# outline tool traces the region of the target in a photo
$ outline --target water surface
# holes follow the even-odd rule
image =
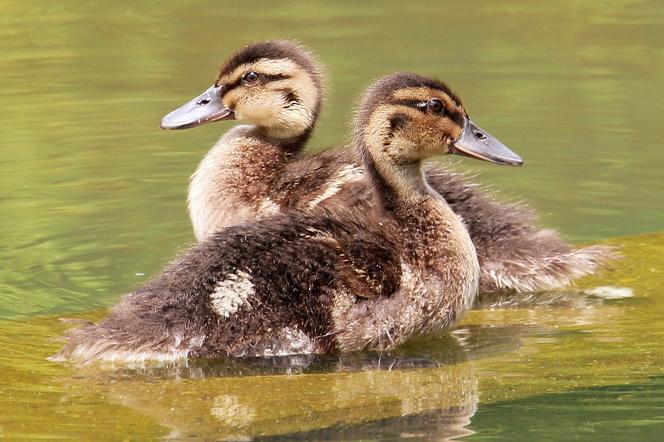
[[[103,433],[111,438],[220,437],[342,438],[453,437],[528,439],[537,434],[560,440],[572,433],[604,440],[619,435],[641,439],[661,432],[664,293],[661,271],[662,235],[641,235],[664,230],[662,169],[664,81],[664,8],[654,1],[561,1],[544,5],[524,1],[423,5],[407,2],[224,2],[24,1],[4,0],[0,5],[0,198],[2,202],[0,260],[0,386],[1,436],[87,438]],[[142,282],[193,241],[185,206],[187,179],[206,150],[231,124],[221,123],[181,132],[161,132],[157,126],[162,115],[209,86],[222,59],[248,41],[282,37],[299,39],[317,53],[328,69],[328,98],[310,150],[347,142],[349,118],[360,91],[375,77],[397,70],[410,70],[444,79],[461,95],[473,119],[524,157],[523,169],[493,167],[466,160],[457,161],[457,168],[479,172],[479,179],[509,198],[526,200],[541,213],[542,224],[557,228],[571,241],[625,243],[626,257],[614,270],[586,281],[570,292],[508,302],[485,299],[453,335],[418,342],[389,355],[357,355],[336,359],[218,362],[171,370],[79,371],[45,361],[60,345],[53,341],[66,327],[57,317],[99,318],[121,295]],[[601,285],[632,288],[632,299],[605,300],[579,292]]]

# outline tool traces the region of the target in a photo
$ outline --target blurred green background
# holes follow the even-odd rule
[[[85,309],[108,304],[124,291],[158,269],[192,237],[185,205],[187,181],[202,156],[231,123],[219,123],[188,131],[166,132],[158,130],[160,117],[210,85],[222,60],[247,42],[272,38],[297,38],[317,53],[328,69],[328,100],[310,149],[317,150],[348,141],[350,115],[361,91],[373,78],[397,70],[410,70],[444,79],[461,95],[474,121],[521,154],[527,163],[523,169],[501,168],[463,159],[459,168],[481,172],[478,181],[490,185],[506,197],[527,201],[538,210],[545,225],[559,228],[571,241],[588,241],[663,229],[662,112],[664,105],[664,30],[659,2],[604,1],[420,3],[410,2],[220,2],[22,1],[4,0],[0,5],[0,150],[0,180],[3,214],[0,218],[4,283],[11,300],[0,302],[0,315],[48,312],[59,306]]]

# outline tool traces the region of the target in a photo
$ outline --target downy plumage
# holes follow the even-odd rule
[[[459,141],[470,122],[452,92],[443,83],[413,74],[394,74],[376,82],[365,94],[356,122],[355,143],[374,191],[376,210],[383,212],[383,224],[375,223],[375,214],[344,210],[307,214],[296,211],[229,228],[214,234],[178,259],[147,284],[125,296],[109,317],[100,323],[70,331],[67,344],[55,359],[137,362],[146,360],[173,361],[190,357],[262,356],[394,348],[417,334],[443,331],[456,323],[471,306],[479,288],[479,265],[473,244],[460,219],[424,179],[421,162],[434,155],[463,152],[489,161],[516,164],[522,160],[496,140]]]
[[[207,154],[192,177],[189,192],[189,210],[196,238],[201,241],[224,227],[281,213],[294,208],[313,213],[320,208],[342,208],[378,214],[371,196],[372,189],[365,175],[361,159],[352,148],[331,149],[311,156],[301,154],[318,118],[323,94],[319,64],[309,52],[296,43],[287,41],[270,41],[247,46],[229,58],[222,67],[214,85],[200,96],[163,118],[161,127],[169,129],[187,128],[214,121],[233,119],[248,123],[229,130]],[[538,228],[534,213],[521,204],[501,202],[457,172],[443,169],[440,164],[427,164],[425,168],[426,180],[448,203],[463,220],[476,247],[482,271],[480,287],[482,292],[511,291],[539,291],[564,287],[578,277],[592,273],[612,256],[611,250],[603,245],[575,249],[566,244],[554,230]],[[490,137],[487,133],[470,123],[466,133]],[[461,103],[452,93],[461,113],[466,114]]]

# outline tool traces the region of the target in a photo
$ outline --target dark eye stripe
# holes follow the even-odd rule
[[[260,74],[259,72],[260,77],[260,81],[264,83],[292,78],[290,75],[282,74]],[[222,99],[229,92],[242,84],[242,76],[239,79],[231,83],[226,84],[222,89],[220,96]]]
[[[393,115],[390,119],[390,127],[392,131],[398,130],[403,128],[410,119],[406,115],[400,113]]]
[[[419,100],[399,99],[395,99],[391,101],[390,100],[390,104],[397,105],[402,105],[406,106],[411,107],[425,113],[427,112],[427,102],[423,102]],[[455,109],[450,109],[445,106],[445,115],[458,125],[463,127],[465,123],[465,115],[461,112]]]
[[[446,110],[446,113],[449,118],[454,122],[461,127],[464,127],[465,123],[465,116],[463,113],[456,110]]]
[[[275,81],[292,78],[291,77],[290,75],[282,74],[273,74],[269,75],[265,74],[260,74],[262,79],[269,82],[270,81]]]
[[[401,105],[414,108],[422,112],[426,113],[427,108],[426,107],[426,102],[422,102],[418,100],[400,99],[395,99],[390,102],[390,104],[397,105]]]
[[[300,99],[298,95],[292,90],[288,88],[283,88],[285,89],[278,89],[275,91],[280,92],[284,95],[284,97],[285,101],[290,104],[291,103],[299,103]]]

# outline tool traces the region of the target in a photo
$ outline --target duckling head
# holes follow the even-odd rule
[[[227,120],[238,120],[257,126],[269,137],[279,140],[293,140],[311,132],[316,121],[322,103],[322,77],[317,60],[303,47],[294,41],[278,40],[249,45],[233,55],[222,65],[215,83],[202,94],[165,116],[160,124],[163,129],[185,129],[216,121]]]
[[[356,120],[356,141],[366,154],[370,154],[376,160],[382,158],[398,165],[418,164],[422,160],[432,156],[446,154],[457,154],[504,165],[522,165],[521,158],[485,131],[481,129],[471,121],[459,97],[445,84],[437,80],[410,73],[395,73],[382,78],[369,87],[363,98]]]

